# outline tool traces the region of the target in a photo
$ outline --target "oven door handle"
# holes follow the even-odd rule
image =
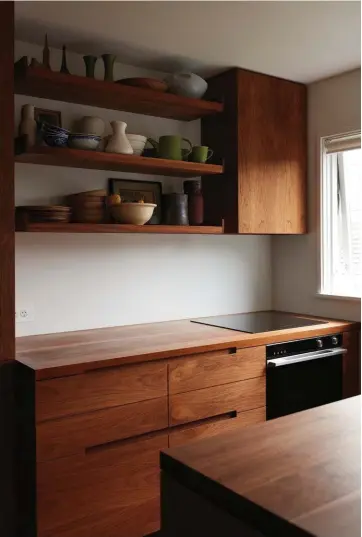
[[[345,354],[348,350],[344,348],[333,348],[335,349],[322,350],[308,353],[293,355],[284,358],[268,359],[267,362],[267,367],[279,367],[288,365],[296,363],[300,363],[309,361],[317,359],[327,358],[332,356]]]

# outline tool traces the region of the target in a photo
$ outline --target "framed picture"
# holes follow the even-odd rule
[[[109,190],[110,194],[119,194],[124,202],[134,202],[143,199],[145,203],[153,203],[157,204],[152,217],[148,224],[161,224],[161,210],[162,190],[162,186],[161,182],[139,181],[119,179],[109,179]]]
[[[52,125],[56,126],[61,127],[61,113],[60,111],[56,111],[38,108],[35,107],[34,114],[34,119],[38,122],[40,123],[45,122]]]

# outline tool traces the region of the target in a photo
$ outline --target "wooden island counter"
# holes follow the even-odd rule
[[[349,399],[243,429],[195,442],[161,453],[161,492],[162,512],[161,525],[163,537],[301,537],[361,537],[361,487],[360,396]]]

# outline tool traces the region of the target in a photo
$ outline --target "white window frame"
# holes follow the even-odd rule
[[[332,216],[332,204],[336,202],[337,196],[333,193],[332,189],[327,187],[327,182],[330,175],[327,171],[330,166],[337,166],[338,154],[334,160],[327,158],[328,154],[326,148],[326,143],[337,143],[341,148],[341,152],[345,148],[350,148],[355,142],[356,137],[361,137],[361,131],[355,131],[333,136],[320,137],[319,152],[320,163],[319,170],[319,194],[317,202],[319,207],[318,215],[319,224],[317,232],[318,248],[319,253],[318,262],[319,285],[318,287],[317,296],[323,298],[340,299],[348,301],[356,301],[361,302],[361,297],[337,295],[327,290],[331,289],[330,272],[330,268],[326,263],[324,252],[327,244],[330,250],[333,250],[333,245],[331,228]]]

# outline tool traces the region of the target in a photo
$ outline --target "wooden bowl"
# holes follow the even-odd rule
[[[164,92],[168,91],[168,84],[161,80],[150,78],[142,78],[139,77],[135,78],[127,78],[116,81],[118,83],[130,86],[147,88],[155,91]]]

